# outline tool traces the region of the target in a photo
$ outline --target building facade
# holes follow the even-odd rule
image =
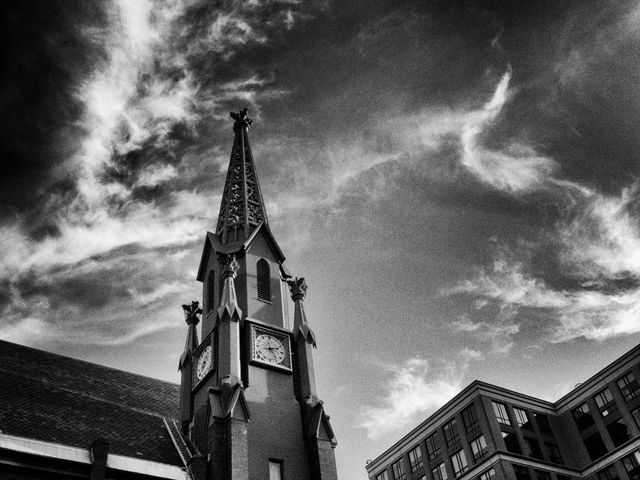
[[[183,306],[187,327],[186,343],[178,364],[181,375],[180,386],[6,342],[0,343],[0,480],[68,479],[279,480],[337,480],[334,452],[337,443],[330,421],[316,390],[313,352],[317,340],[307,321],[303,303],[308,289],[304,279],[292,276],[284,266],[284,256],[270,230],[248,138],[249,120],[246,109],[233,114],[234,141],[216,231],[207,232],[197,279],[203,283],[203,309],[197,301]],[[293,323],[289,321],[289,303],[293,309]]]
[[[618,359],[556,402],[552,403],[479,381],[474,382],[394,445],[366,466],[370,480],[599,480],[640,480],[640,345]]]

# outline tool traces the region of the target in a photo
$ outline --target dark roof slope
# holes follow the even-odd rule
[[[88,449],[97,438],[104,438],[110,442],[110,453],[177,465],[182,465],[163,423],[163,417],[178,418],[179,385],[106,367],[7,342],[0,340],[0,430],[4,433]]]

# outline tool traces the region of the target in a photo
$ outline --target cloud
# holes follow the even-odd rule
[[[18,322],[0,327],[0,338],[6,341],[21,344],[28,344],[32,343],[34,339],[40,339],[44,342],[51,339],[55,334],[47,323],[38,318],[30,317],[22,319]]]
[[[485,321],[475,322],[464,318],[452,324],[458,331],[471,333],[484,340],[495,338],[498,345],[510,343],[496,340],[515,335],[521,327],[521,323],[526,321],[519,315],[525,309],[535,309],[553,319],[553,323],[542,333],[549,342],[566,342],[580,337],[595,340],[602,340],[619,335],[640,332],[640,289],[604,291],[592,290],[582,288],[566,289],[557,289],[548,285],[542,280],[527,273],[525,265],[521,262],[504,258],[495,261],[492,270],[481,269],[474,278],[460,282],[455,286],[440,293],[444,295],[462,294],[491,301],[499,307],[502,314],[491,322]]]
[[[377,406],[365,406],[357,420],[357,426],[366,430],[369,438],[376,439],[388,434],[411,426],[452,398],[461,389],[462,375],[459,371],[448,370],[438,374],[431,371],[428,361],[416,356],[400,365],[386,367],[387,373],[392,375],[381,388],[386,392],[379,402]]]
[[[462,129],[461,138],[463,152],[462,159],[462,164],[481,181],[490,185],[494,188],[512,193],[524,192],[540,188],[556,167],[553,160],[537,154],[532,147],[515,141],[505,150],[490,150],[481,146],[479,142],[479,137],[498,117],[502,109],[508,100],[508,87],[511,76],[511,71],[505,73],[498,84],[490,101],[486,103],[482,109],[469,114]]]

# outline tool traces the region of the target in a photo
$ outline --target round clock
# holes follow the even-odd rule
[[[200,356],[198,360],[196,374],[199,381],[208,373],[211,368],[212,364],[212,356],[211,354],[212,350],[211,346],[207,346],[203,351]]]
[[[285,348],[281,341],[273,336],[265,334],[261,334],[255,338],[255,352],[257,359],[274,364],[282,364],[285,358]]]

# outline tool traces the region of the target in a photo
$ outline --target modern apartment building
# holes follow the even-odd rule
[[[369,478],[373,480],[564,480],[572,479],[605,480],[640,480],[640,344],[554,403],[481,382],[475,381],[395,444],[366,466]]]

